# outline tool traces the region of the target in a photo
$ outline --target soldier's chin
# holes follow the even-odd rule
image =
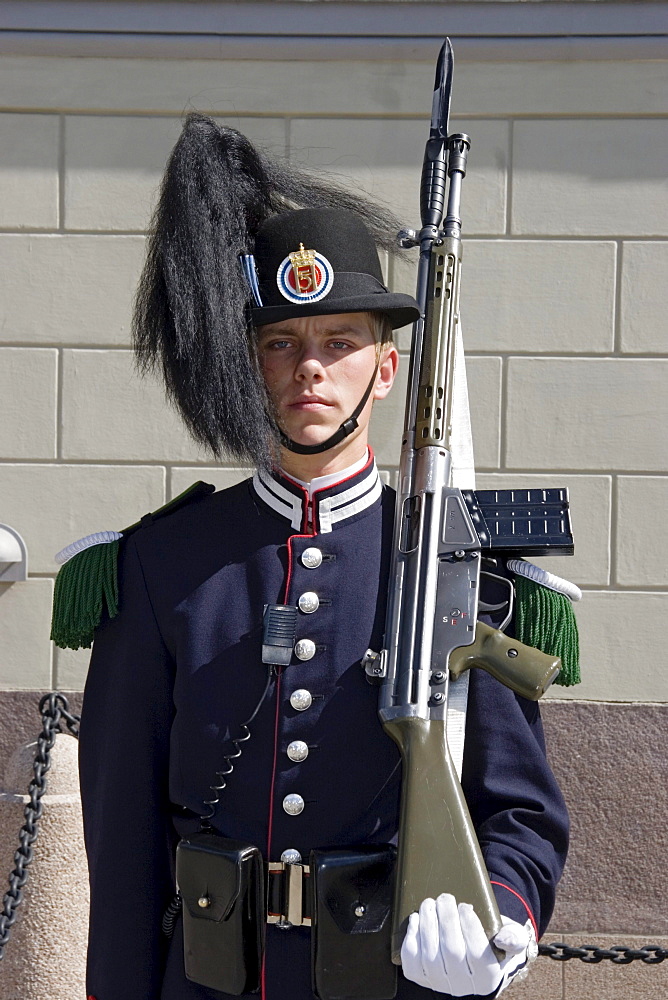
[[[305,446],[319,445],[326,441],[338,428],[339,424],[330,426],[322,424],[310,424],[306,427],[302,426],[290,426],[289,422],[283,425],[283,431],[292,441]]]

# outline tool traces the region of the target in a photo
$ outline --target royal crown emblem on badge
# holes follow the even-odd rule
[[[280,264],[277,273],[277,284],[282,295],[291,302],[300,303],[315,302],[325,297],[331,290],[334,278],[334,272],[329,260],[315,250],[304,248],[304,244],[300,243],[299,250],[290,253]]]

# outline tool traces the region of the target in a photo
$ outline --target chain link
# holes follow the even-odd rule
[[[51,765],[51,753],[57,734],[62,732],[60,722],[64,721],[70,733],[78,739],[79,716],[71,714],[66,697],[57,691],[43,696],[39,703],[39,710],[42,717],[42,730],[37,741],[37,749],[33,764],[33,776],[28,789],[29,800],[24,809],[25,822],[19,833],[19,845],[14,857],[15,867],[9,876],[9,890],[4,894],[2,910],[0,914],[0,961],[3,957],[5,946],[10,936],[11,929],[17,918],[17,911],[23,899],[23,888],[27,881],[29,867],[33,858],[33,846],[38,834],[38,826],[43,810],[42,798],[47,788],[46,775]]]
[[[63,721],[71,735],[78,739],[80,716],[70,712],[67,698],[59,692],[51,692],[40,699],[39,709],[42,719],[42,730],[37,741],[37,749],[33,765],[33,777],[28,789],[29,801],[24,809],[25,822],[19,833],[19,846],[15,854],[15,867],[9,877],[9,888],[4,897],[0,921],[0,961],[3,957],[5,946],[10,936],[11,929],[17,918],[17,911],[23,897],[22,891],[27,881],[29,867],[33,858],[33,849],[43,808],[42,799],[47,787],[46,775],[51,765],[51,752]],[[577,958],[588,964],[597,964],[606,959],[621,966],[639,960],[648,965],[660,965],[668,956],[668,949],[649,944],[637,949],[620,945],[607,949],[592,945],[573,946],[559,942],[539,945],[539,955],[562,962]]]
[[[539,954],[561,962],[573,959],[579,959],[588,964],[597,964],[604,960],[609,960],[615,964],[625,965],[637,960],[649,965],[661,964],[668,956],[668,949],[652,945],[646,945],[639,949],[635,949],[625,946],[613,946],[608,949],[593,945],[570,946],[564,943],[539,944]]]

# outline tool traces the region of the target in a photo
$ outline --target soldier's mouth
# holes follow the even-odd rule
[[[321,409],[333,406],[334,404],[318,396],[311,396],[309,397],[301,397],[289,404],[288,403],[288,408],[294,410],[302,410]]]

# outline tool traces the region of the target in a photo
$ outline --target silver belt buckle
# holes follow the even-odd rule
[[[292,926],[311,926],[311,918],[303,915],[303,877],[310,874],[310,866],[279,861],[280,862],[268,862],[268,880],[274,872],[287,872],[287,879],[285,888],[286,902],[286,912],[279,914],[267,913],[267,923],[274,924],[287,929]]]

